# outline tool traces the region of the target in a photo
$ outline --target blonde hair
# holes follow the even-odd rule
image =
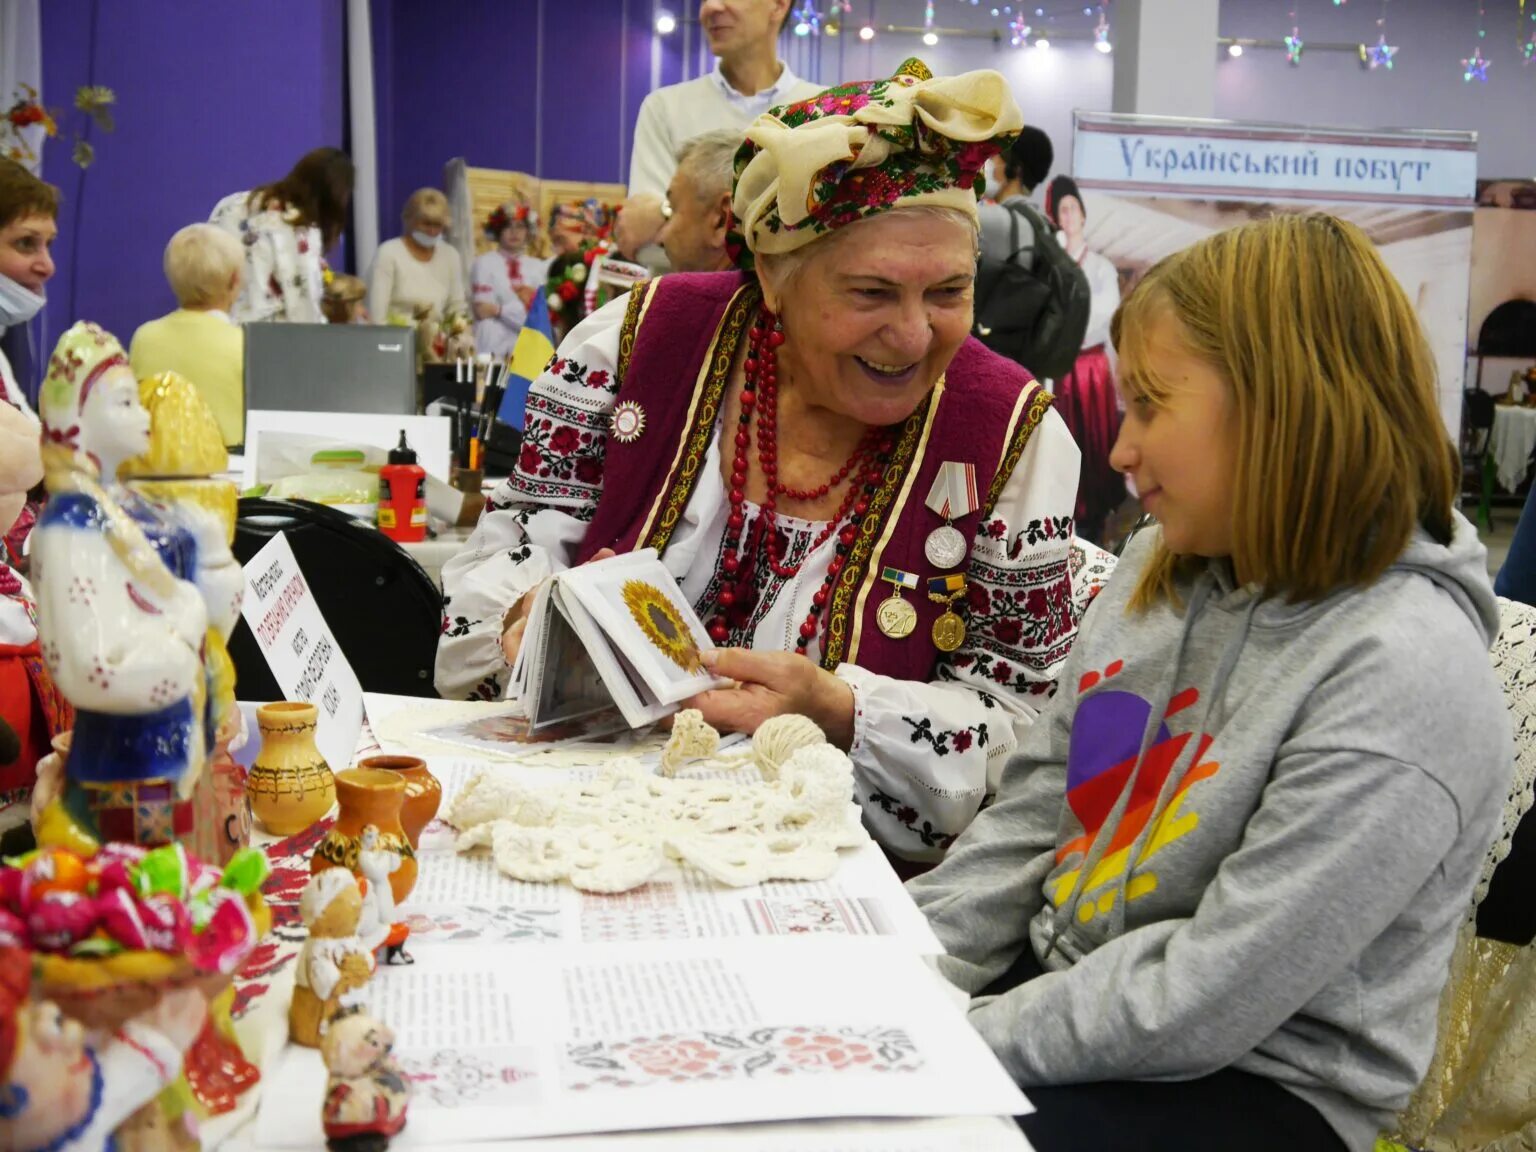
[[[233,234],[218,226],[206,223],[197,223],[186,226],[175,233],[167,245],[163,259],[164,274],[179,302],[184,308],[204,308],[222,299],[228,292],[235,277],[244,267],[244,251],[240,242]]]
[[[1437,407],[1435,361],[1413,307],[1370,240],[1358,227],[1324,214],[1283,215],[1224,231],[1162,260],[1138,283],[1112,319],[1111,338],[1119,353],[1122,386],[1129,397],[1165,405],[1172,390],[1149,366],[1148,344],[1155,321],[1167,315],[1177,320],[1185,349],[1219,371],[1233,390],[1237,425],[1232,558],[1239,578],[1295,602],[1316,599],[1345,587],[1370,584],[1398,558],[1419,525],[1442,543],[1450,541],[1456,485],[1455,454]],[[1129,603],[1142,610],[1163,599],[1177,604],[1175,582],[1193,558],[1180,558],[1160,543]]]
[[[442,192],[434,188],[426,187],[414,191],[406,202],[402,212],[402,222],[408,230],[413,223],[447,224],[450,213],[448,200]]]
[[[335,274],[325,286],[321,302],[321,309],[328,322],[334,324],[349,324],[354,321],[358,305],[364,300],[367,290],[366,284],[358,277],[347,274]]]

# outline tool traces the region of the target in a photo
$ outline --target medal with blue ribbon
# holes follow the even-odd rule
[[[903,590],[917,590],[920,578],[914,573],[905,571],[893,566],[887,566],[882,569],[880,579],[893,585],[893,593],[877,607],[876,621],[883,634],[892,639],[902,639],[914,632],[917,622],[917,612],[912,604],[902,598]]]
[[[945,605],[945,612],[935,620],[932,630],[932,638],[935,645],[940,651],[948,653],[957,649],[965,639],[966,631],[963,619],[953,609],[954,602],[966,594],[967,582],[964,574],[957,573],[944,576],[930,577],[927,582],[927,595],[930,600]]]

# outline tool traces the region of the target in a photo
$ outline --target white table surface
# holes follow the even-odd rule
[[[610,1149],[635,1149],[639,1152],[666,1149],[697,1150],[701,1152],[959,1152],[1031,1152],[1031,1146],[1011,1117],[969,1117],[919,1119],[817,1120],[524,1139],[477,1141],[471,1144],[418,1144],[409,1125],[391,1147],[424,1147],[465,1152],[500,1149],[524,1152],[606,1152]],[[262,1087],[256,1087],[254,1107],[241,1106],[240,1113],[203,1128],[203,1143],[208,1152],[267,1152],[255,1139],[255,1112]],[[368,694],[369,714],[420,708],[426,702],[413,698]],[[357,758],[382,751],[370,725],[365,722],[356,752]],[[964,994],[947,983],[933,972],[963,1011]],[[261,847],[274,840],[258,827],[253,830],[252,843]],[[256,704],[241,702],[253,733]],[[235,754],[243,762],[254,758],[256,749],[248,746]],[[265,1028],[270,1031],[277,1006],[272,1005]],[[287,989],[274,985],[273,995],[287,995]],[[276,1038],[265,1036],[269,1056]]]

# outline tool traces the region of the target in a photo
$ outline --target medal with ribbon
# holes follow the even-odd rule
[[[885,566],[881,574],[881,580],[891,583],[893,587],[892,595],[883,601],[878,607],[876,616],[877,624],[884,635],[893,639],[901,639],[910,635],[915,629],[917,622],[916,608],[902,597],[903,590],[916,590],[920,581],[917,575],[892,566]]]
[[[932,638],[935,645],[940,651],[948,653],[955,650],[963,643],[966,633],[964,621],[954,610],[953,603],[966,594],[967,586],[965,574],[956,573],[946,576],[930,577],[927,583],[927,595],[930,600],[945,605],[945,611],[936,619],[932,628]]]
[[[964,560],[967,552],[966,542],[960,531],[953,527],[952,521],[977,510],[980,506],[977,489],[975,465],[947,460],[941,464],[925,501],[927,507],[944,519],[945,523],[932,531],[926,539],[924,549],[927,560],[937,568],[954,568]]]

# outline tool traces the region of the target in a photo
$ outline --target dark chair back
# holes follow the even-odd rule
[[[433,669],[442,616],[440,592],[420,565],[399,545],[372,527],[338,510],[305,501],[240,500],[234,554],[245,565],[278,532],[285,533],[316,602],[365,691],[434,698]],[[242,619],[228,645],[236,667],[239,698],[249,701],[283,698],[249,629]]]

